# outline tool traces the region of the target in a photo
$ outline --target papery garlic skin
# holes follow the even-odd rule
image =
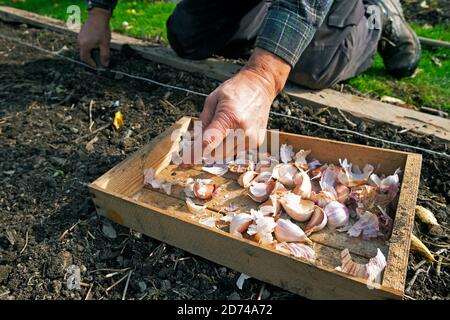
[[[374,214],[368,211],[366,211],[359,219],[356,223],[351,226],[351,228],[347,232],[349,236],[353,237],[357,237],[361,236],[364,239],[377,238],[379,234],[379,222],[378,217]]]
[[[251,214],[253,217],[255,222],[248,227],[247,234],[254,235],[257,241],[262,244],[269,244],[273,242],[273,238],[272,234],[277,224],[275,222],[273,217],[264,216],[260,211],[255,210],[251,210]]]
[[[299,226],[291,221],[286,219],[278,219],[276,226],[274,230],[275,236],[278,241],[283,242],[301,242],[311,244],[311,240],[310,240]]]
[[[238,214],[233,216],[230,223],[230,233],[235,236],[242,237],[242,233],[245,232],[252,223],[254,218],[253,217],[253,216],[247,213],[240,213]]]
[[[310,220],[305,228],[305,234],[308,236],[314,232],[317,232],[321,230],[326,226],[328,221],[327,216],[322,208],[316,206]]]
[[[352,187],[362,185],[367,183],[371,174],[375,168],[370,164],[366,164],[363,169],[362,173],[356,165],[354,167],[352,172],[352,164],[346,159],[343,160],[339,159],[342,168],[338,175],[338,180],[343,184],[348,187]]]
[[[324,211],[327,216],[328,222],[327,221],[328,225],[332,228],[335,228],[342,227],[348,224],[349,220],[349,212],[347,208],[339,202],[337,201],[332,201],[325,206]]]
[[[278,243],[275,245],[275,249],[285,253],[288,254],[295,256],[297,258],[301,258],[309,260],[315,260],[316,256],[314,249],[307,245],[300,243],[291,243],[281,242],[283,243]]]
[[[289,192],[289,193],[284,194],[280,201],[282,206],[288,215],[295,220],[302,222],[307,221],[311,216],[314,209],[314,202],[309,200],[304,200],[299,196],[295,194]]]

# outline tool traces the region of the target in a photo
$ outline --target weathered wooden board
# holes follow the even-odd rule
[[[450,120],[432,115],[365,98],[339,92],[329,89],[318,91],[301,88],[289,82],[284,89],[286,93],[304,104],[314,106],[338,108],[360,118],[383,122],[399,126],[421,134],[433,135],[450,142]],[[145,41],[115,33],[112,33],[112,49],[121,50],[124,46],[128,46],[142,57],[155,62],[168,65],[185,71],[201,73],[209,77],[223,82],[239,71],[240,66],[225,61],[214,59],[199,61],[186,60],[179,57],[169,48],[153,45]],[[78,29],[68,30],[64,22],[25,11],[8,7],[0,6],[0,19],[4,21],[19,22],[71,35],[77,35]]]
[[[230,235],[226,230],[204,226],[194,219],[185,206],[185,197],[180,186],[174,186],[171,195],[145,187],[143,183],[143,170],[151,167],[156,169],[160,177],[175,182],[184,182],[187,177],[213,177],[197,168],[181,169],[169,164],[171,154],[183,131],[190,127],[192,119],[184,117],[146,146],[103,175],[89,186],[98,212],[114,221],[195,254],[309,298],[333,298],[368,299],[401,298],[404,290],[410,239],[414,216],[414,210],[419,180],[421,159],[419,155],[284,133],[279,133],[281,141],[293,145],[294,149],[307,148],[312,150],[311,157],[324,161],[336,162],[344,154],[351,162],[379,164],[379,173],[390,173],[399,167],[403,170],[402,184],[395,217],[393,234],[389,241],[352,239],[345,235],[326,230],[311,236],[318,259],[314,262],[297,259],[279,252],[268,246],[259,245],[255,242]],[[369,289],[363,280],[350,277],[333,269],[340,264],[340,251],[347,247],[358,262],[367,262],[375,253],[377,247],[387,255],[387,265],[380,288]],[[232,174],[212,178],[224,188],[217,198],[206,202],[208,212],[215,214],[226,206],[228,201],[236,202],[243,206],[242,210],[257,206],[238,187]],[[267,139],[271,139],[269,130]]]

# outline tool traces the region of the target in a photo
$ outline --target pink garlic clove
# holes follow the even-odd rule
[[[286,164],[287,163],[291,161],[292,161],[294,155],[293,148],[290,144],[289,146],[286,144],[282,144],[280,148],[280,158],[281,162]]]
[[[280,200],[282,206],[288,215],[294,219],[301,222],[307,221],[311,216],[314,209],[314,202],[309,200],[304,200],[299,196],[295,194],[291,193],[286,193]]]
[[[350,189],[344,185],[342,184],[338,184],[335,186],[335,190],[337,195],[337,201],[338,201],[343,204],[348,200],[350,192]]]
[[[275,184],[273,181],[266,183],[260,183],[252,182],[248,190],[249,195],[254,201],[262,203],[268,199],[275,186]]]
[[[327,222],[327,216],[323,210],[323,209],[317,206],[316,206],[310,220],[307,225],[305,229],[305,234],[308,236],[314,232],[320,231],[321,230],[326,226]]]
[[[328,221],[328,225],[332,228],[336,228],[345,226],[348,224],[349,220],[349,211],[344,205],[337,201],[330,201],[332,202],[328,203],[324,209],[324,211],[327,216]]]
[[[206,213],[206,206],[204,205],[197,205],[189,198],[187,198],[186,201],[186,205],[189,211],[190,212],[196,215],[201,215]]]
[[[299,195],[303,198],[309,198],[312,190],[312,186],[310,178],[306,172],[302,171],[297,173],[294,177],[295,188],[293,189],[293,193]]]
[[[295,185],[294,181],[294,177],[298,170],[297,167],[291,164],[280,164],[276,166],[275,166],[272,173],[273,177],[283,184],[285,187],[290,189],[294,187]]]
[[[264,171],[266,172],[259,173],[254,179],[255,182],[261,182],[265,183],[269,182],[272,178],[272,173],[268,171]]]
[[[295,166],[300,169],[304,170],[308,170],[309,167],[306,158],[311,152],[311,150],[300,150],[295,156]]]
[[[303,243],[312,244],[311,240],[309,239],[300,227],[291,221],[286,219],[278,219],[277,224],[274,230],[275,235],[276,239],[280,242],[301,242]]]
[[[255,177],[257,176],[257,173],[254,171],[248,171],[243,173],[239,176],[239,177],[238,181],[239,185],[245,188],[247,188]]]
[[[259,206],[259,209],[262,214],[266,216],[269,215],[275,216],[279,214],[281,209],[281,205],[279,200],[277,196],[273,194],[272,194],[267,201],[266,201]]]
[[[193,189],[193,191],[195,196],[200,199],[207,200],[213,197],[215,189],[215,185],[211,182],[206,182],[203,180],[199,179],[198,178],[194,184]]]

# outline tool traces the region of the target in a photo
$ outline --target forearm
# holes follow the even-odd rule
[[[301,55],[312,39],[316,31],[321,25],[334,0],[273,0],[272,4],[266,16],[260,33],[256,41],[256,47],[264,49],[274,54],[293,66],[297,63]]]

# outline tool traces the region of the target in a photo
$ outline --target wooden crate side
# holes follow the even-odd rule
[[[154,238],[238,271],[246,273],[262,281],[267,282],[303,296],[314,299],[399,299],[399,293],[383,286],[378,289],[369,289],[364,281],[342,274],[330,269],[322,268],[296,260],[288,256],[260,246],[248,240],[239,240],[220,230],[214,231],[195,222],[186,220],[181,213],[177,214],[176,207],[170,205],[163,211],[155,207],[137,202],[132,199],[123,198],[118,195],[107,192],[92,184],[89,189],[93,195],[99,213],[135,230]],[[119,222],[116,217],[120,217]]]
[[[143,187],[143,175],[144,169],[154,168],[157,173],[170,164],[172,152],[178,148],[178,143],[183,132],[187,130],[191,122],[191,118],[187,117],[183,117],[173,125],[141,149],[137,151],[96,180],[92,183],[99,187],[111,191],[120,193],[124,195],[131,195]]]
[[[376,169],[379,164],[381,169],[375,171],[392,175],[397,168],[404,168],[408,154],[407,152],[392,150],[332,140],[301,135],[290,133],[269,131],[267,140],[270,141],[270,134],[279,134],[279,143],[282,144],[294,145],[294,150],[303,149],[312,151],[308,159],[317,159],[323,163],[332,163],[339,164],[338,160],[347,158],[351,162],[361,168],[368,163],[369,158],[371,163]]]
[[[399,197],[396,215],[394,222],[392,235],[389,241],[390,245],[389,254],[387,258],[387,265],[382,283],[383,285],[394,289],[403,295],[409,254],[410,240],[414,221],[416,200],[420,181],[420,176],[422,160],[422,156],[418,154],[409,154],[406,163],[403,175],[403,179]]]

